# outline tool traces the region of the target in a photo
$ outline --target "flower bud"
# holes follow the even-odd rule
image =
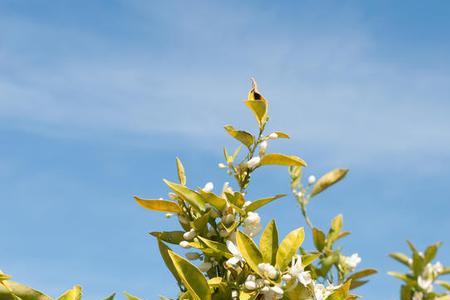
[[[224,169],[228,167],[223,163],[219,163],[218,166],[220,169]]]
[[[310,185],[316,182],[316,177],[313,175],[312,175],[308,177],[308,182]]]
[[[212,192],[214,187],[213,183],[211,182],[207,182],[209,183],[206,183],[202,190],[205,192]]]
[[[222,218],[222,223],[227,226],[231,225],[233,222],[234,224],[235,218],[234,214],[228,214],[226,215]]]
[[[266,148],[267,150],[268,142],[266,141],[262,141],[264,142],[261,142],[259,150],[259,155],[262,156],[266,153]]]
[[[187,249],[192,247],[190,246],[189,242],[185,241],[181,241],[179,244],[179,246],[180,246]]]
[[[277,139],[278,138],[278,134],[274,132],[268,135],[269,140],[270,139]]]
[[[260,157],[258,156],[256,156],[254,157],[247,162],[247,166],[249,169],[253,169],[254,168],[258,165],[259,165],[260,161]]]
[[[192,240],[196,235],[196,231],[193,229],[192,229],[188,231],[183,234],[183,238],[188,241]]]
[[[257,289],[257,285],[256,282],[251,280],[247,280],[244,285],[246,289],[252,291],[256,289]]]
[[[166,213],[165,216],[168,220],[170,218],[174,215],[171,213]]]

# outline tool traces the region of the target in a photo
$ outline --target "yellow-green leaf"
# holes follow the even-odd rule
[[[71,289],[67,291],[62,295],[57,299],[59,300],[80,300],[82,295],[82,290],[80,286],[78,284]]]
[[[315,246],[318,251],[322,251],[322,250],[325,246],[325,233],[320,230],[316,228],[313,228],[313,241]]]
[[[175,183],[164,179],[164,181],[169,187],[174,192],[185,201],[189,203],[190,205],[199,210],[204,210],[205,206],[205,202],[201,195],[194,191],[180,184]]]
[[[279,246],[276,257],[276,266],[282,270],[286,268],[290,262],[292,258],[296,253],[302,244],[304,240],[304,228],[302,227],[297,229],[290,232],[283,240]]]
[[[278,135],[277,136],[278,138],[282,138],[289,139],[290,137],[289,135],[283,132],[279,131],[275,131],[274,133]]]
[[[278,248],[278,232],[275,221],[271,220],[266,227],[260,239],[260,249],[264,262],[274,265],[276,261],[276,255]]]
[[[236,240],[238,249],[247,263],[254,272],[259,273],[258,265],[263,262],[263,257],[257,246],[251,238],[245,234],[237,230]]]
[[[389,256],[394,259],[408,267],[410,266],[409,257],[402,253],[393,253],[389,254]]]
[[[115,296],[115,293],[112,294],[103,300],[114,300]]]
[[[180,278],[184,285],[187,289],[194,300],[210,300],[211,296],[209,286],[207,280],[199,269],[191,263],[182,257],[172,251],[169,250],[169,255],[177,271]]]
[[[296,156],[282,154],[276,153],[265,154],[261,159],[260,164],[261,166],[266,165],[272,165],[291,166],[305,166],[307,165],[305,161],[300,158]]]
[[[252,111],[260,127],[262,127],[267,120],[267,113],[268,105],[267,101],[263,98],[260,100],[249,100],[245,101],[246,106]]]
[[[141,299],[137,297],[126,292],[124,292],[124,294],[127,300],[141,300]]]
[[[177,156],[176,161],[178,177],[180,184],[185,185],[186,185],[186,179],[185,170],[183,165],[180,159]]]
[[[0,299],[9,300],[15,300],[19,299],[24,300],[53,300],[48,296],[41,292],[31,288],[25,285],[12,281],[7,281],[0,284]],[[7,288],[3,285],[7,285]],[[10,293],[12,292],[15,296]]]
[[[345,177],[348,172],[348,169],[336,169],[327,173],[320,178],[316,183],[313,188],[311,192],[311,197],[312,197],[318,194],[339,181]]]
[[[151,235],[161,240],[169,243],[178,245],[180,242],[184,240],[183,236],[184,232],[182,231],[165,231],[163,232],[150,232]]]
[[[167,212],[179,213],[182,211],[181,210],[177,203],[170,201],[166,200],[152,199],[142,199],[136,196],[134,198],[138,204],[147,209],[148,209],[156,211]]]
[[[377,273],[377,270],[373,269],[365,269],[354,273],[347,278],[350,279],[354,280],[369,276]]]
[[[162,257],[164,262],[169,270],[175,278],[179,284],[180,282],[181,284],[181,280],[175,267],[169,255],[169,251],[171,251],[171,249],[159,239],[158,240],[158,245],[161,256]]]
[[[275,200],[283,197],[287,195],[284,194],[280,194],[278,195],[266,198],[260,199],[254,201],[244,209],[248,212],[253,211]]]
[[[210,204],[214,207],[220,211],[221,211],[224,209],[225,209],[227,203],[226,200],[218,196],[211,192],[208,192],[200,191],[201,196],[202,196],[205,201],[205,202]]]
[[[254,143],[254,139],[253,135],[248,132],[241,130],[237,130],[231,125],[226,125],[225,127],[224,125],[225,130],[233,137],[242,143],[249,148]]]
[[[219,255],[219,257],[223,256],[227,258],[231,258],[232,256],[225,244],[214,241],[198,236],[198,239],[203,242],[206,246],[214,252],[214,253]]]

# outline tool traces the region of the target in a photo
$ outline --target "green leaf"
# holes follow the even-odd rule
[[[226,206],[227,203],[226,200],[218,196],[211,192],[208,192],[200,191],[200,193],[206,203],[208,203],[220,211],[224,210]]]
[[[408,267],[410,267],[409,258],[405,254],[401,253],[392,253],[388,255],[394,259]]]
[[[233,137],[249,148],[253,145],[254,141],[254,139],[253,135],[248,132],[241,130],[237,130],[231,125],[227,125],[223,127],[225,128],[225,130]]]
[[[162,257],[164,262],[169,270],[175,278],[178,283],[180,284],[181,282],[181,278],[180,278],[176,269],[169,255],[169,251],[171,251],[171,249],[159,239],[158,240],[158,245],[161,256]]]
[[[169,188],[185,201],[189,203],[190,205],[199,210],[204,210],[205,206],[205,202],[201,195],[194,191],[184,186],[164,179],[164,181]]]
[[[278,135],[277,136],[278,138],[282,138],[289,139],[290,137],[289,135],[283,132],[279,131],[275,131],[274,133]]]
[[[450,291],[450,283],[445,281],[439,280],[437,280],[436,283],[448,291]]]
[[[276,257],[276,266],[282,270],[286,268],[290,262],[292,258],[296,253],[302,244],[304,240],[304,228],[302,227],[297,229],[290,232],[284,239],[279,246]]]
[[[278,195],[266,198],[260,199],[254,201],[249,205],[245,208],[245,211],[250,212],[250,211],[254,211],[263,206],[275,200],[283,197],[287,195],[284,194],[280,194]]]
[[[278,248],[278,232],[276,224],[274,220],[271,220],[266,227],[261,237],[259,242],[260,248],[264,262],[274,265],[276,261],[276,255]]]
[[[321,254],[319,253],[310,253],[312,254],[308,254],[302,255],[302,265],[304,268],[309,265],[313,262],[320,257]]]
[[[112,294],[103,300],[114,300],[115,296],[115,293]]]
[[[215,256],[219,257],[226,257],[227,259],[232,257],[233,256],[229,251],[225,244],[214,241],[198,236],[198,239],[203,242],[206,246],[214,252]]]
[[[377,273],[377,270],[373,269],[365,269],[354,273],[347,278],[350,279],[354,280],[369,276]]]
[[[202,231],[206,230],[207,224],[209,220],[210,216],[210,213],[208,212],[195,219],[192,224],[195,230],[199,233],[204,232]]]
[[[0,300],[17,300],[18,298],[22,300],[53,300],[48,296],[41,292],[31,288],[25,285],[12,281],[7,281],[0,285]],[[10,290],[9,290],[3,285],[7,285]],[[14,295],[11,294],[11,290],[12,292]]]
[[[183,236],[184,232],[182,231],[165,231],[163,232],[150,232],[151,235],[161,240],[169,243],[178,245],[180,242],[184,240]]]
[[[389,275],[396,278],[401,280],[405,282],[406,283],[410,283],[414,281],[408,276],[408,275],[397,272],[388,272],[388,276]]]
[[[259,274],[258,265],[263,262],[263,258],[261,253],[258,248],[254,242],[250,237],[243,233],[237,230],[236,240],[238,248],[242,256],[253,271]]]
[[[368,282],[370,281],[366,280],[352,280],[351,282],[350,289],[355,289],[367,283]]]
[[[180,184],[185,185],[186,185],[186,179],[185,170],[183,165],[180,159],[177,156],[176,161],[178,177]]]
[[[424,263],[425,265],[432,261],[435,257],[438,249],[441,245],[441,243],[439,242],[437,243],[432,245],[426,248],[424,255]]]
[[[320,178],[316,183],[313,188],[311,193],[311,197],[313,197],[339,181],[345,177],[348,172],[348,169],[336,169],[327,173]]]
[[[271,153],[265,155],[261,158],[260,163],[261,166],[266,165],[271,165],[292,166],[305,166],[307,165],[305,161],[300,158],[296,156],[287,155],[283,154],[275,153]]]
[[[315,246],[318,251],[322,251],[325,246],[325,240],[326,238],[324,232],[316,228],[313,228],[313,241]]]
[[[141,300],[141,299],[126,292],[124,292],[124,294],[127,300]]]
[[[211,300],[211,295],[208,283],[206,279],[202,273],[198,268],[188,261],[174,252],[169,250],[169,255],[179,275],[181,280],[191,295],[195,300]]]
[[[170,201],[166,200],[146,199],[142,199],[136,196],[134,198],[138,204],[147,209],[153,210],[155,211],[168,212],[179,213],[182,211],[177,203]]]
[[[62,295],[57,299],[59,300],[80,300],[82,295],[82,290],[80,286],[78,284],[71,289],[67,291]]]

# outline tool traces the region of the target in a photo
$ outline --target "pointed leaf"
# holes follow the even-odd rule
[[[141,299],[126,292],[124,292],[124,294],[127,300],[141,300]]]
[[[276,266],[282,270],[286,268],[290,262],[292,258],[296,253],[302,244],[304,240],[304,228],[302,227],[297,229],[290,232],[284,239],[279,246],[276,257]]]
[[[179,213],[182,211],[178,205],[177,203],[170,201],[166,200],[146,199],[142,199],[136,196],[134,198],[138,204],[147,209],[153,210],[155,211],[168,212]]]
[[[325,246],[325,233],[320,230],[316,228],[313,228],[313,241],[315,246],[318,251],[322,251],[322,250]]]
[[[283,197],[287,195],[284,194],[280,194],[278,195],[266,198],[260,199],[254,201],[249,205],[245,208],[245,211],[249,212],[257,209],[275,200]]]
[[[437,243],[432,245],[426,248],[424,255],[424,264],[427,264],[432,261],[435,257],[439,247],[440,247],[441,243],[439,242]]]
[[[354,273],[347,278],[350,279],[354,280],[369,276],[377,273],[377,270],[373,269],[365,269]]]
[[[345,177],[348,172],[348,169],[336,169],[327,173],[320,178],[316,183],[313,188],[311,193],[311,197],[312,197],[320,193],[332,185],[336,183]]]
[[[211,295],[208,283],[206,279],[202,273],[198,268],[188,261],[174,252],[169,250],[169,255],[177,271],[180,278],[184,285],[187,289],[192,297],[196,300],[211,300]]]
[[[181,280],[175,267],[169,255],[169,251],[171,251],[171,249],[165,244],[160,240],[158,238],[158,245],[161,256],[167,267],[174,277],[179,284],[181,283]]]
[[[176,161],[178,177],[180,184],[185,185],[186,185],[186,179],[185,170],[183,165],[180,159],[177,156]]]
[[[261,159],[260,164],[261,166],[266,165],[272,165],[291,166],[306,166],[306,162],[300,158],[296,156],[282,154],[276,153],[265,154]]]
[[[238,249],[247,263],[254,272],[259,273],[258,265],[263,262],[263,258],[261,253],[256,245],[252,239],[244,233],[237,231],[236,240]]]
[[[409,257],[402,253],[392,253],[388,255],[394,259],[408,267],[410,267]]]
[[[184,240],[183,236],[184,232],[182,231],[165,231],[163,232],[150,232],[151,235],[161,240],[169,243],[178,245],[180,242]]]
[[[4,299],[7,300],[11,299],[15,300],[19,299],[24,300],[53,300],[48,296],[39,291],[33,289],[25,285],[12,281],[8,281],[6,282],[1,282],[4,284],[0,284],[0,299]],[[13,293],[16,297],[11,295],[11,290]],[[7,289],[4,285],[8,285],[8,289]]]
[[[67,291],[62,295],[57,299],[59,300],[80,300],[82,295],[82,291],[80,286],[78,284],[71,289]]]
[[[194,191],[182,185],[168,181],[169,180],[164,180],[164,181],[169,187],[173,191],[185,201],[189,203],[190,205],[199,210],[204,210],[205,206],[205,202],[201,195]]]
[[[254,139],[253,135],[248,132],[241,130],[237,130],[231,125],[228,125],[224,126],[225,130],[233,137],[249,148],[254,143]]]
[[[278,232],[275,221],[271,220],[266,227],[260,239],[260,249],[264,262],[274,265],[276,261],[276,255],[278,248]]]
[[[218,196],[211,192],[208,192],[200,191],[200,193],[206,203],[208,203],[220,211],[224,210],[227,204],[226,200]]]
[[[103,300],[114,300],[115,296],[115,293],[112,294]]]

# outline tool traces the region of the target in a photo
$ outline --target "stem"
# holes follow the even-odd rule
[[[313,225],[308,215],[307,216],[307,212],[306,205],[305,204],[299,201],[299,202],[301,209],[302,214],[307,224],[310,229],[313,229]]]

